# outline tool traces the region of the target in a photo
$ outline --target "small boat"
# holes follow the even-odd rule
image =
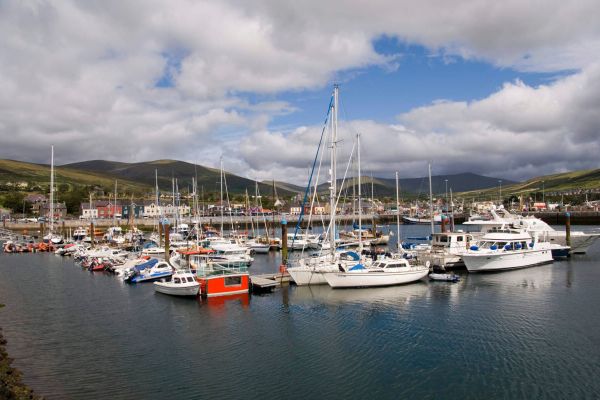
[[[199,293],[200,283],[196,281],[194,274],[190,271],[184,271],[178,270],[172,274],[171,279],[163,279],[154,282],[154,287],[155,291],[165,294],[177,296],[197,296]]]
[[[456,282],[460,281],[460,276],[455,274],[450,274],[434,273],[430,273],[429,275],[429,279],[435,281],[441,281]]]
[[[173,268],[165,261],[159,261],[156,259],[150,259],[147,263],[136,265],[124,274],[124,280],[131,283],[135,283],[147,281],[152,281],[171,276],[173,273]]]

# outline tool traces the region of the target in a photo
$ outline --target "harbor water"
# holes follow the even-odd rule
[[[549,265],[492,274],[462,274],[460,283],[426,282],[386,288],[333,290],[328,287],[284,287],[269,294],[205,300],[176,298],[155,293],[151,284],[128,285],[108,273],[90,273],[76,266],[72,259],[48,254],[0,254],[0,302],[7,306],[0,310],[0,325],[8,342],[8,351],[30,388],[49,399],[188,399],[329,398],[333,399],[466,398],[600,398],[600,247],[598,242],[588,253]],[[252,273],[277,271],[280,254],[256,255]],[[428,227],[403,227],[403,235],[426,235]]]

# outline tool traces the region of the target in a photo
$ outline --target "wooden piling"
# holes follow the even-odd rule
[[[288,256],[287,235],[287,221],[284,219],[281,220],[282,243],[282,265],[287,265]]]
[[[165,259],[168,263],[170,256],[170,236],[169,238],[170,230],[170,226],[169,224],[165,224],[163,228],[164,228],[165,244]]]
[[[441,218],[441,233],[446,233],[446,231],[447,219],[445,215],[442,215]]]
[[[159,243],[159,247],[162,247],[163,243],[163,228],[162,223],[163,222],[159,221],[158,226]]]
[[[92,222],[90,222],[90,233],[91,243],[91,247],[94,248],[95,244],[95,232],[94,223]]]
[[[567,212],[565,214],[565,220],[566,240],[566,245],[570,247],[571,245],[571,227],[570,214],[571,213]]]

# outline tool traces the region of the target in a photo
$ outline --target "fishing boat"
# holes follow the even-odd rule
[[[367,287],[390,286],[416,282],[429,274],[429,265],[411,265],[407,259],[398,257],[391,257],[378,260],[368,267],[359,263],[346,270],[342,268],[337,272],[326,272],[323,275],[328,284],[333,288]]]
[[[199,294],[200,284],[196,279],[194,274],[190,271],[181,271],[177,270],[169,279],[162,279],[153,283],[155,291],[160,293],[177,296],[196,296]]]
[[[194,255],[189,258],[190,267],[196,271],[196,279],[200,285],[200,292],[203,297],[209,297],[226,296],[246,293],[249,293],[249,275],[247,267],[239,266],[229,266],[218,263],[214,261],[206,255]]]
[[[469,272],[474,272],[497,271],[529,267],[553,262],[552,252],[553,244],[546,242],[542,242],[537,239],[524,230],[520,230],[507,228],[499,228],[492,230],[481,238],[475,245],[471,246],[469,250],[462,255],[466,267]]]

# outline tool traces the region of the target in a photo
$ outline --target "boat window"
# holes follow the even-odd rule
[[[174,278],[174,283],[177,284],[181,283],[180,280],[180,278]]]
[[[462,242],[463,241],[463,237],[461,236],[457,236],[457,240],[458,242]]]
[[[237,286],[241,285],[241,283],[242,277],[238,276],[235,276],[231,277],[225,277],[225,286]]]
[[[402,266],[401,264],[395,263],[393,264],[388,264],[386,268],[398,268]]]
[[[187,277],[187,281],[189,282],[193,282],[195,280],[191,277]]]

